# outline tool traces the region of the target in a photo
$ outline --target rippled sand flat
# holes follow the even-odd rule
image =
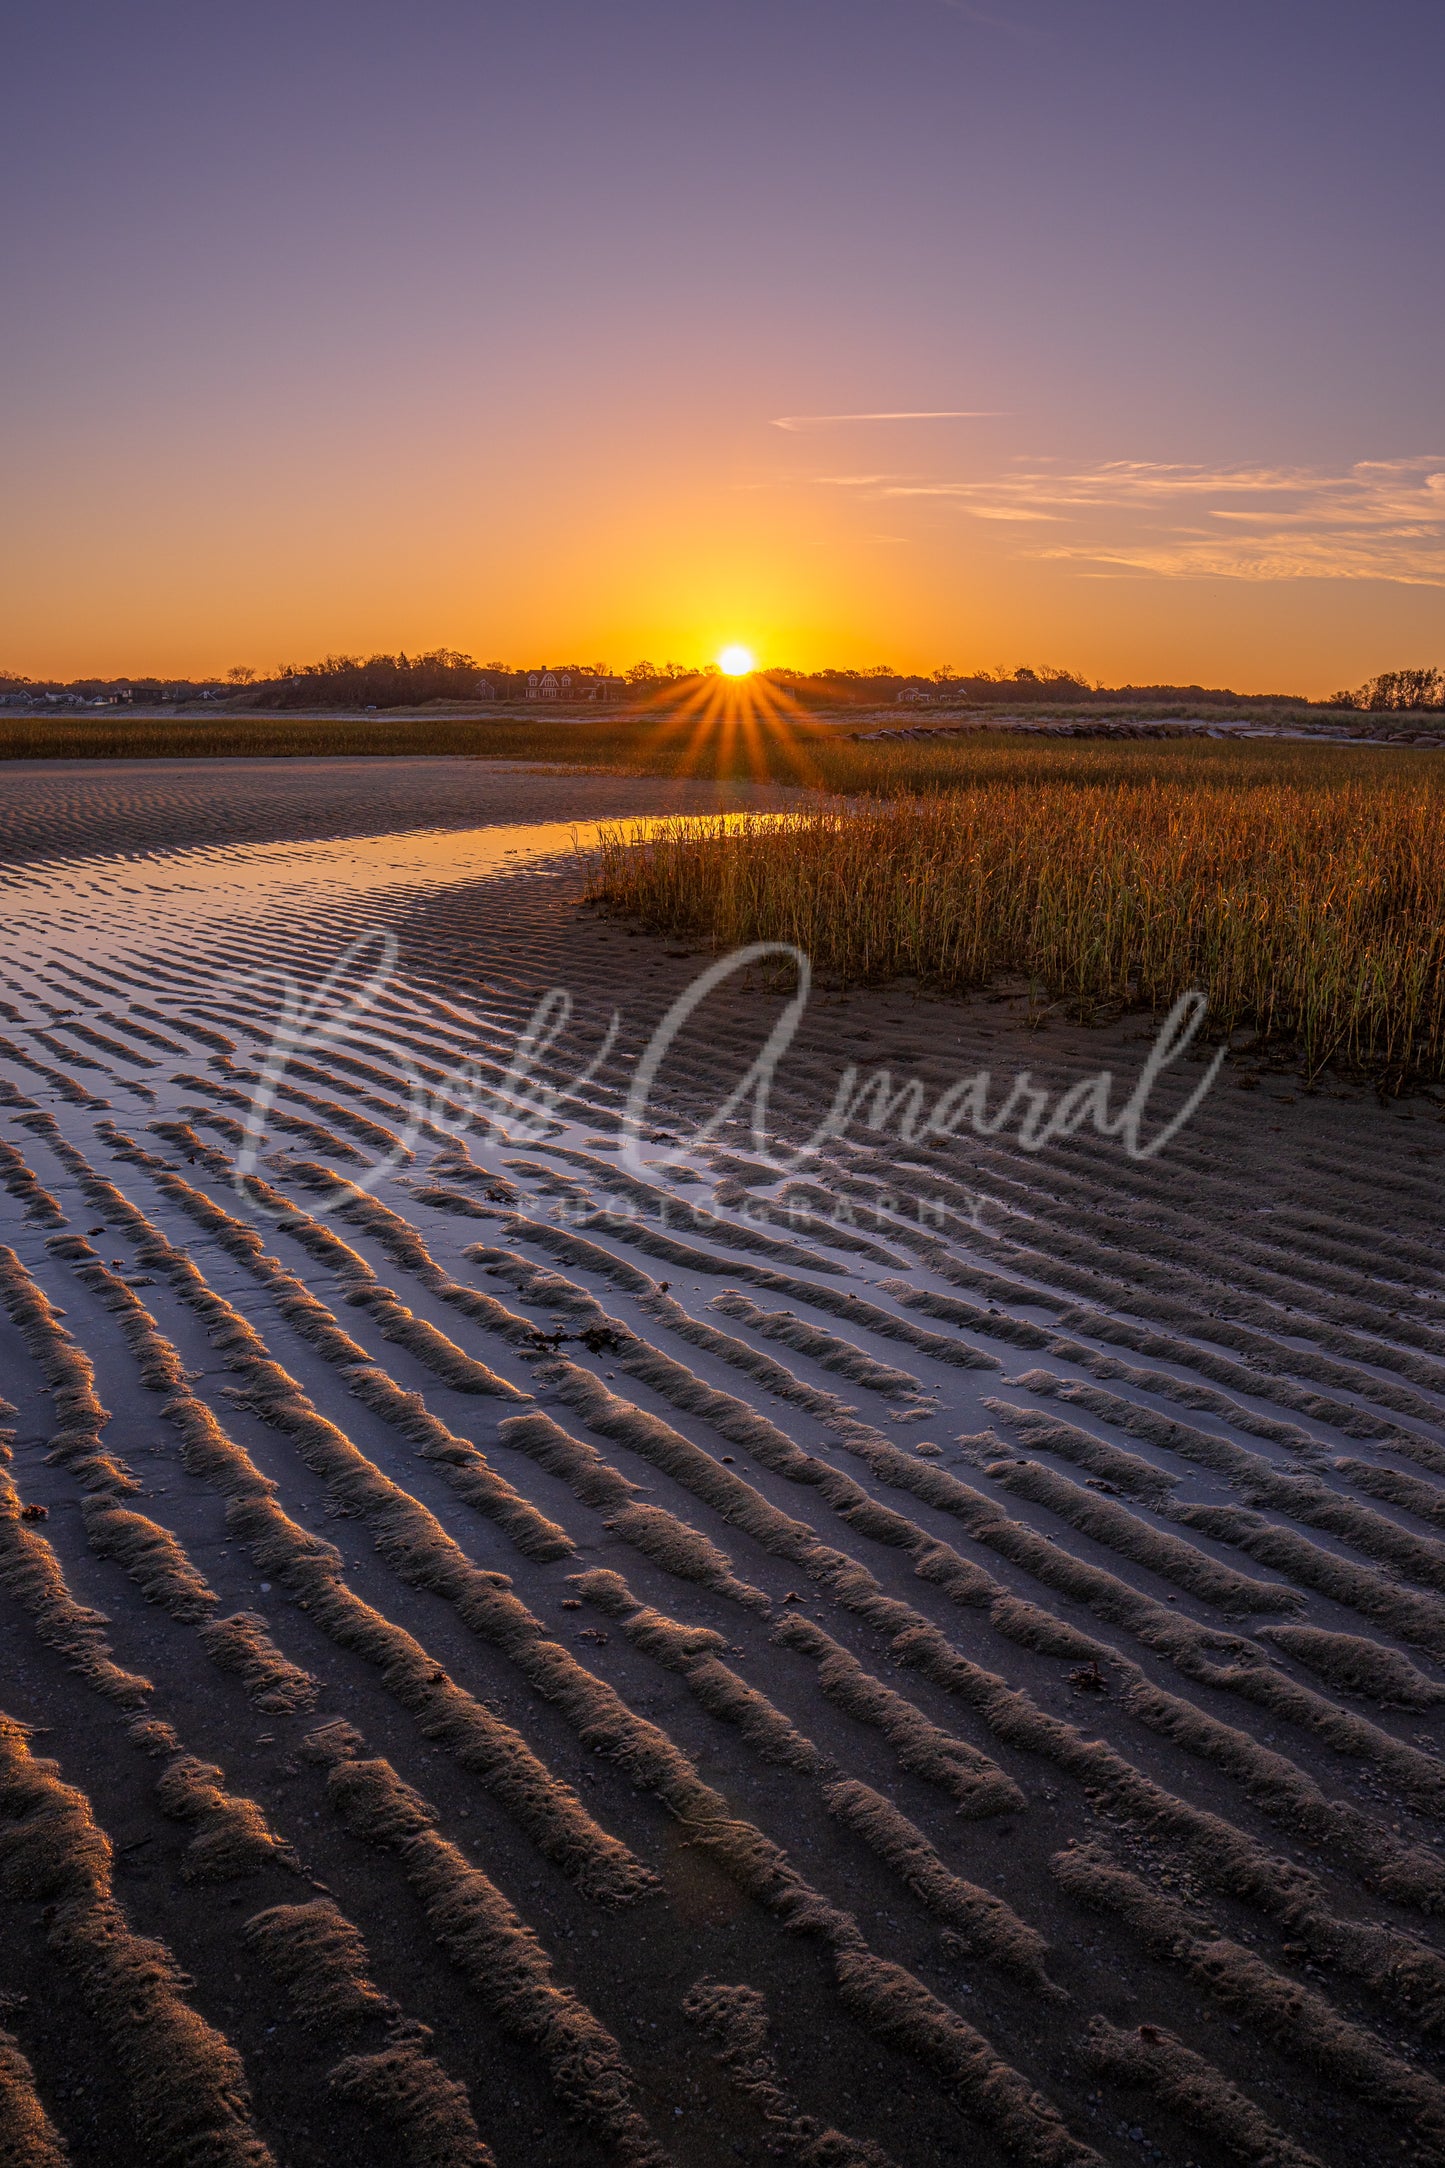
[[[1087,1031],[991,1000],[813,987],[755,1133],[752,1092],[718,1118],[790,998],[788,975],[731,975],[677,1032],[628,1145],[627,1098],[654,1027],[712,959],[581,910],[582,853],[598,821],[777,805],[763,793],[440,761],[73,764],[0,767],[0,1390],[8,1404],[0,1509],[0,2159],[113,2163],[830,2164],[1345,2163],[1445,2158],[1441,1704],[1445,1699],[1445,1350],[1437,1109],[1225,1066],[1193,1116],[1154,1158],[1091,1131],[1027,1151],[1012,1120],[929,1134],[943,1094],[997,1114],[1022,1069],[1051,1096],[1107,1068],[1121,1107],[1155,1038],[1148,1018]],[[355,942],[347,1029],[266,1060]],[[787,1164],[824,1117],[846,1069],[890,1080],[844,1134]],[[1203,1082],[1203,1061],[1181,1060],[1149,1100],[1145,1139]]]

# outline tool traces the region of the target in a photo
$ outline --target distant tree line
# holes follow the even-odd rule
[[[480,663],[464,652],[441,648],[420,654],[330,655],[317,662],[283,665],[263,676],[247,665],[235,665],[221,676],[197,681],[154,677],[36,681],[0,670],[0,706],[179,706],[220,701],[255,709],[394,709],[438,702],[517,701],[526,698],[529,672],[501,662]],[[1370,711],[1445,710],[1445,672],[1435,667],[1381,672],[1357,689],[1316,704],[1290,693],[1241,695],[1230,689],[1189,684],[1104,685],[1066,668],[1027,665],[959,673],[946,664],[929,674],[909,674],[882,663],[866,669],[766,670],[759,677],[803,708],[870,707],[910,701],[973,707],[1046,706],[1113,702],[1130,705],[1320,706]],[[717,678],[717,667],[642,660],[623,673],[636,698],[666,696]],[[604,664],[554,663],[544,666],[572,681],[567,699],[585,699],[588,680],[609,675]]]
[[[1420,668],[1381,672],[1354,691],[1336,693],[1329,705],[1373,712],[1439,710],[1445,707],[1445,673],[1438,668]]]
[[[516,700],[526,697],[528,676],[545,668],[570,681],[573,696],[585,698],[589,681],[610,675],[603,663],[554,662],[531,672],[500,662],[481,664],[464,652],[441,649],[418,655],[330,656],[317,663],[284,666],[257,686],[267,707],[302,708],[329,706],[386,709],[424,705],[434,701]],[[690,674],[682,664],[655,665],[643,661],[626,673],[629,682],[643,690],[672,685]]]
[[[1027,666],[961,674],[946,665],[929,674],[903,673],[884,663],[865,669],[831,669],[803,672],[780,668],[766,671],[766,677],[805,704],[874,706],[906,696],[980,705],[1022,703],[1043,699],[1065,703],[1094,697],[1093,687],[1072,671],[1045,666],[1037,670]]]
[[[1107,702],[1132,705],[1196,703],[1214,705],[1311,705],[1302,695],[1286,693],[1241,695],[1228,688],[1209,688],[1194,684],[1109,685],[1090,681],[1076,671],[1047,665],[1036,668],[1026,665],[960,674],[946,665],[927,675],[901,673],[884,664],[865,670],[829,670],[810,673],[776,670],[765,674],[805,705],[831,706],[842,705],[870,706],[910,699],[972,707],[1053,706]]]
[[[505,690],[496,680],[516,675],[497,666],[485,670],[470,655],[444,648],[418,655],[376,653],[370,656],[332,655],[314,663],[280,666],[265,684],[268,706],[306,708],[327,706],[389,708],[420,705],[436,700],[457,701],[476,699],[479,679],[488,679],[497,695]]]

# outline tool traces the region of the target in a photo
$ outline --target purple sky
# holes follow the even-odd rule
[[[19,0],[5,30],[3,359],[1,664],[22,671],[263,666],[332,649],[460,644],[488,658],[700,659],[735,637],[775,662],[1068,663],[1099,676],[1178,677],[1323,691],[1392,664],[1445,659],[1445,282],[1441,282],[1445,12],[1437,3],[1060,1],[762,0],[703,6],[539,0],[103,6]]]

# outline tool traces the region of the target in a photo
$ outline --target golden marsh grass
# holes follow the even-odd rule
[[[1215,1029],[1253,1027],[1295,1048],[1311,1071],[1333,1062],[1388,1078],[1445,1076],[1445,790],[1427,754],[1353,752],[1309,745],[1037,745],[996,739],[956,755],[956,781],[933,768],[940,748],[838,745],[835,772],[853,764],[874,795],[729,828],[701,819],[673,821],[641,843],[620,827],[604,835],[592,892],[601,903],[661,930],[707,936],[722,947],[765,939],[796,943],[824,970],[859,983],[905,976],[958,992],[1016,975],[1085,1010],[1135,1004],[1162,1009],[1189,987],[1206,990]]]
[[[1233,765],[1274,745],[1201,739],[1061,740],[1019,735],[1018,723],[1055,717],[1081,729],[1101,724],[1101,713],[1018,710],[999,725],[921,739],[878,739],[865,734],[899,722],[897,712],[829,719],[774,699],[724,690],[705,702],[657,697],[648,707],[566,717],[532,707],[468,714],[416,711],[369,714],[266,711],[154,714],[96,713],[0,714],[0,761],[51,759],[142,759],[457,756],[585,765],[612,771],[734,780],[772,780],[845,790],[935,788],[1012,766],[1032,776],[1056,762],[1071,774],[1152,773],[1155,762],[1172,756]],[[1412,729],[1445,729],[1436,719],[1351,716],[1316,709],[1275,717],[1286,724],[1372,726],[1399,720]],[[1150,720],[1168,725],[1169,710],[1154,707]],[[1268,720],[1238,713],[1235,722]]]

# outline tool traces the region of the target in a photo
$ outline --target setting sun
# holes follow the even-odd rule
[[[755,666],[754,656],[748,648],[734,644],[721,649],[717,659],[719,668],[727,676],[738,677],[750,674]]]

